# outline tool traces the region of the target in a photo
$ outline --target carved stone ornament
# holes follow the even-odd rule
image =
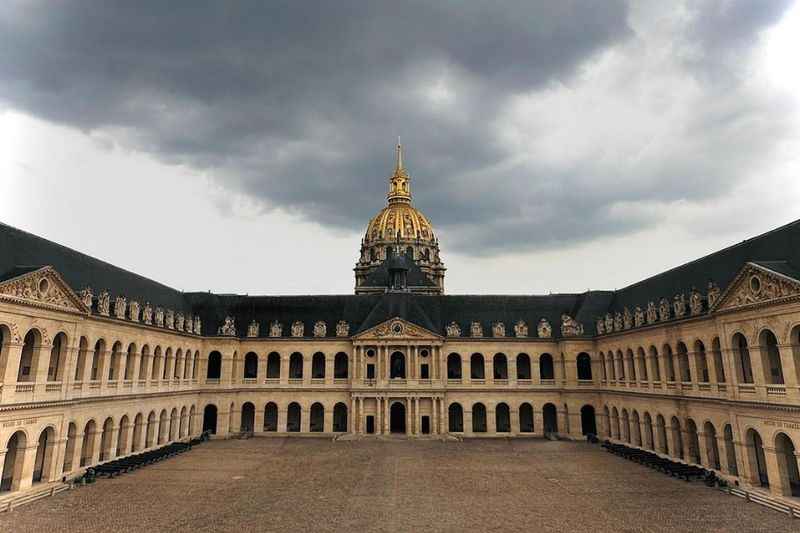
[[[195,316],[194,319],[194,325],[193,330],[194,334],[199,335],[201,335],[202,331],[202,324],[201,320],[199,316]]]
[[[79,296],[81,300],[87,308],[88,307],[91,311],[93,300],[93,292],[91,287],[87,287],[80,291]]]
[[[552,338],[552,327],[549,322],[546,318],[542,317],[537,325],[537,334],[539,338]]]
[[[515,336],[519,338],[526,337],[528,336],[528,327],[526,323],[522,320],[518,320],[515,324],[514,328]]]
[[[427,337],[429,334],[424,330],[412,324],[399,319],[393,319],[393,320],[385,322],[369,330],[365,335],[379,337]]]
[[[120,319],[124,319],[125,315],[127,302],[125,297],[121,296],[117,296],[115,299],[114,310],[114,314],[116,318]]]
[[[176,328],[179,332],[184,330],[184,323],[185,319],[183,313],[178,312],[175,318],[175,322]]]
[[[236,336],[235,319],[230,316],[226,316],[222,325],[218,329],[218,335],[225,336]]]
[[[690,293],[689,302],[690,313],[693,317],[701,314],[703,309],[702,306],[702,297],[700,293],[697,289],[693,287]]]
[[[130,321],[138,322],[139,320],[140,304],[134,300],[129,303],[128,309],[128,313]]]
[[[164,322],[165,314],[163,308],[159,307],[156,307],[155,314],[155,322],[156,326],[160,327],[164,327]]]
[[[191,333],[193,329],[192,318],[191,316],[187,315],[185,319],[184,330],[184,332],[189,333]]]
[[[336,337],[349,337],[349,323],[341,319],[336,326]]]
[[[492,331],[493,337],[505,337],[506,332],[505,331],[505,326],[503,322],[497,322],[492,324]]]
[[[659,321],[666,321],[670,319],[670,306],[668,301],[666,298],[662,298],[659,303]]]
[[[327,333],[327,326],[326,322],[322,321],[318,321],[314,323],[313,332],[313,337],[325,337]]]
[[[713,281],[709,281],[708,286],[707,298],[708,302],[708,307],[711,308],[716,302],[719,298],[721,292],[719,288]]]
[[[87,308],[83,299],[75,294],[52,267],[43,267],[37,270],[0,282],[0,299],[23,303],[28,303],[34,306],[54,308],[64,310],[84,313],[91,310],[91,305]]]
[[[685,316],[686,312],[686,302],[685,295],[682,293],[674,295],[673,302],[674,317],[679,318]]]
[[[562,324],[561,327],[562,336],[567,337],[578,336],[583,335],[584,331],[582,324],[581,324],[567,314],[566,313],[561,315]]]
[[[105,316],[110,316],[110,295],[108,291],[104,290],[99,294],[98,299],[97,309],[99,314]]]
[[[304,323],[300,321],[294,321],[291,326],[291,337],[304,337]]]
[[[259,337],[260,329],[260,323],[254,320],[248,325],[247,337],[252,338]]]
[[[611,313],[607,313],[605,317],[605,329],[607,333],[612,333],[614,330],[614,319]]]
[[[616,312],[614,316],[614,331],[618,332],[623,330],[624,326],[623,316],[620,312]]]
[[[634,311],[634,323],[635,327],[640,327],[645,324],[645,316],[644,312],[640,306],[637,306]]]
[[[658,319],[658,310],[655,303],[652,301],[650,301],[647,306],[647,310],[646,314],[647,318],[647,324],[651,324],[655,323]]]
[[[270,324],[269,335],[271,337],[282,337],[282,324],[276,320]]]
[[[629,308],[625,307],[623,313],[623,326],[625,330],[633,328],[633,317],[631,312]]]
[[[721,296],[717,309],[722,310],[735,309],[764,303],[776,300],[791,298],[795,299],[800,297],[800,282],[794,279],[753,264],[748,264]]]
[[[597,334],[601,335],[605,334],[605,323],[603,318],[602,317],[596,320],[596,326]]]
[[[18,325],[12,322],[9,326],[11,337],[11,342],[18,344],[23,344],[23,338],[20,333]]]
[[[482,325],[481,323],[477,321],[472,321],[471,324],[470,329],[471,337],[483,337],[483,330]]]
[[[446,335],[449,337],[461,337],[461,329],[457,323],[453,321],[446,326]]]
[[[142,321],[146,324],[151,326],[153,319],[153,309],[150,303],[146,302],[142,312]]]
[[[175,319],[174,310],[170,309],[167,309],[165,315],[165,326],[169,329],[174,329],[174,325]]]

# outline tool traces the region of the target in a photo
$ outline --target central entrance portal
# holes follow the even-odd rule
[[[406,410],[404,404],[397,402],[392,404],[390,410],[390,429],[391,433],[406,433]]]

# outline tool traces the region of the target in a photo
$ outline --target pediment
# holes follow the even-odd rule
[[[711,310],[713,312],[736,310],[768,304],[777,303],[796,298],[800,298],[800,280],[752,262],[748,262],[739,273],[731,284],[727,287]]]
[[[75,313],[87,314],[91,312],[52,266],[46,266],[35,270],[30,271],[0,282],[0,301],[9,301],[15,303]]]
[[[354,336],[353,339],[361,340],[368,339],[384,339],[388,338],[397,339],[439,338],[439,335],[399,317],[395,317],[362,332]]]

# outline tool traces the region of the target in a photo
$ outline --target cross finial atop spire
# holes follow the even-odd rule
[[[402,147],[399,135],[396,150],[396,167],[393,174],[390,178],[390,185],[387,197],[390,202],[410,202],[411,197],[410,190],[409,177],[403,166],[402,155]]]
[[[396,161],[396,170],[402,170],[403,168],[402,157],[402,146],[400,136],[398,136],[397,150]]]

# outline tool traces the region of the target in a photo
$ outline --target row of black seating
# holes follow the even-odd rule
[[[718,484],[722,485],[724,481],[718,478],[714,471],[697,466],[674,461],[670,459],[662,457],[653,452],[632,447],[622,444],[613,443],[607,440],[601,445],[609,452],[649,467],[675,477],[689,481],[693,479],[702,479],[706,485],[711,486]]]
[[[105,476],[110,478],[122,473],[125,473],[150,464],[160,461],[191,449],[195,445],[209,439],[208,433],[204,433],[188,442],[177,442],[166,445],[159,448],[117,459],[92,467],[87,470],[86,476],[90,480],[97,476]]]

